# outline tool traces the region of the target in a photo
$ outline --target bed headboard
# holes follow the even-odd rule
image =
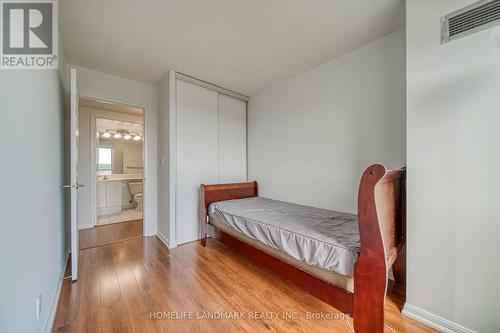
[[[215,202],[233,199],[239,199],[258,196],[258,186],[256,181],[252,181],[254,182],[238,183],[220,184],[206,185],[202,184],[200,187],[201,193],[201,199],[204,210],[204,217],[208,216],[208,208],[210,204]]]

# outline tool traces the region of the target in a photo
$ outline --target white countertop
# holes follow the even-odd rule
[[[98,176],[97,181],[100,182],[104,182],[123,181],[142,181],[143,179],[143,175],[139,174],[112,174],[110,175]]]

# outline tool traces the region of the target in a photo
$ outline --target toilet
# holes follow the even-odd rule
[[[135,210],[137,211],[141,211],[142,213],[143,207],[143,183],[141,182],[129,182],[128,185],[130,193],[132,196],[134,202],[135,202],[136,206]]]

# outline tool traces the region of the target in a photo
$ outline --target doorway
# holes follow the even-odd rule
[[[145,165],[144,150],[144,109],[121,104],[101,101],[81,96],[78,103],[78,175],[81,182],[89,184],[84,190],[79,192],[77,206],[79,237],[79,250],[96,247],[143,236],[144,215],[143,210],[145,197],[144,192],[144,169]]]

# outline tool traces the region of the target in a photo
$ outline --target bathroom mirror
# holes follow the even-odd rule
[[[142,174],[143,164],[143,148],[142,141],[124,141],[99,139],[97,147],[97,161],[98,175],[121,174]]]

